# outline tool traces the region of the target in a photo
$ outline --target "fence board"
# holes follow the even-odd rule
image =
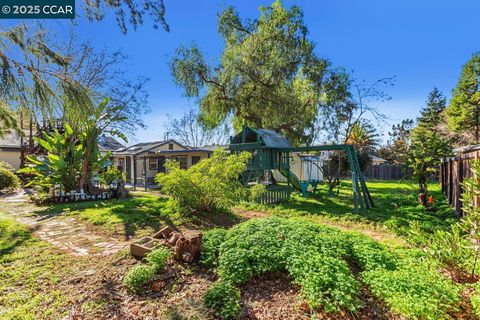
[[[407,168],[405,165],[389,164],[381,164],[379,165],[372,165],[368,166],[364,173],[364,177],[367,179],[390,180],[397,180],[405,178],[408,174]]]

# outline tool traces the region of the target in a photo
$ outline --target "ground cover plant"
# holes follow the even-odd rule
[[[137,293],[141,293],[146,284],[150,282],[154,278],[156,274],[162,272],[165,267],[166,267],[167,261],[172,255],[171,251],[163,247],[159,247],[147,254],[146,259],[147,264],[139,264],[130,269],[128,273],[124,276],[123,282],[132,292]]]
[[[247,282],[253,277],[272,272],[284,270],[290,274],[292,281],[300,286],[302,295],[312,308],[333,312],[344,310],[355,312],[363,305],[359,298],[359,291],[362,284],[370,287],[373,294],[384,302],[395,312],[409,318],[436,319],[447,317],[448,312],[454,310],[460,299],[458,287],[435,270],[435,265],[425,254],[417,253],[414,260],[403,253],[393,252],[374,240],[363,235],[325,227],[302,219],[265,218],[252,220],[238,225],[226,231],[213,230],[206,232],[202,262],[208,266],[216,266],[215,271],[219,277],[218,286],[212,287],[213,293],[208,293],[206,298],[221,289],[234,295],[236,290],[227,287]],[[228,314],[227,318],[234,318],[230,311],[234,309],[234,297],[224,298],[226,306],[209,304],[215,310],[217,315],[224,313]],[[358,275],[352,272],[355,265],[361,269]]]

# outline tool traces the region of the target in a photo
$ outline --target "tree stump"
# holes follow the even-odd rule
[[[201,233],[194,233],[190,234],[182,234],[178,239],[175,244],[174,251],[175,259],[182,262],[191,263],[199,257],[201,247],[202,235]]]

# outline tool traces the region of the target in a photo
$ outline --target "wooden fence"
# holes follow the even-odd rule
[[[382,164],[378,165],[372,165],[368,166],[366,170],[364,171],[364,175],[365,179],[391,180],[397,180],[405,178],[408,174],[408,169],[405,165],[391,164]]]
[[[456,156],[444,159],[440,166],[440,178],[439,178],[443,192],[449,204],[455,209],[455,213],[459,216],[463,216],[462,208],[461,195],[463,191],[462,186],[464,179],[471,177],[472,173],[470,169],[470,164],[472,160],[480,158],[480,145],[467,147],[457,149]],[[480,205],[479,199],[475,199],[476,206]]]

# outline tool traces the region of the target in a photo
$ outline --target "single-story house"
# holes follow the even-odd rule
[[[376,165],[387,164],[388,162],[387,160],[374,155],[370,155],[371,159],[371,165]]]
[[[0,138],[0,160],[8,163],[14,167],[17,171],[21,166],[21,156],[22,150],[21,146],[22,140],[20,134],[14,131],[10,131],[10,132],[4,135],[3,138]],[[99,145],[100,151],[103,155],[109,151],[113,151],[123,149],[126,147],[112,137],[103,135],[99,137]],[[28,132],[26,132],[23,138],[24,150],[26,156],[28,153],[28,147],[29,139]]]
[[[135,186],[140,185],[145,185],[149,183],[153,183],[157,173],[166,172],[165,165],[166,161],[174,160],[178,161],[180,168],[187,169],[201,160],[210,156],[213,148],[197,148],[185,146],[172,139],[167,140],[140,143],[112,152],[112,158],[119,169],[125,171],[127,182],[131,183]]]
[[[8,163],[14,167],[17,171],[20,167],[21,163],[21,138],[19,134],[15,131],[11,131],[7,133],[2,137],[0,137],[0,160]]]

